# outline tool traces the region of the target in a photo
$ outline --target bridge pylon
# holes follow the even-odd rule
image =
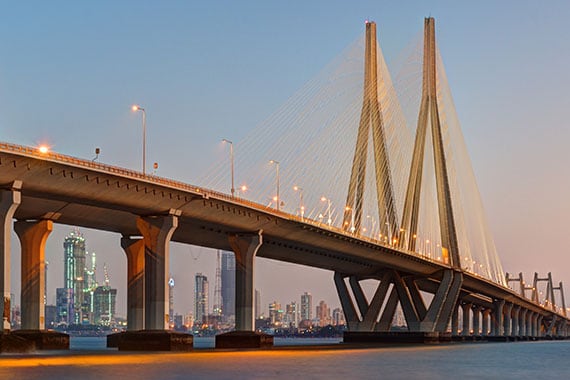
[[[418,222],[420,206],[420,196],[422,184],[422,176],[424,165],[424,155],[428,125],[430,125],[433,144],[433,149],[439,219],[442,247],[442,257],[455,268],[460,269],[460,260],[457,235],[454,218],[443,137],[437,95],[437,75],[435,28],[435,19],[430,17],[425,19],[424,38],[423,71],[423,77],[422,94],[416,132],[415,142],[404,207],[401,228],[406,231],[407,245],[408,250],[415,250],[415,238],[418,232]]]
[[[362,213],[366,173],[367,156],[369,139],[372,133],[376,187],[380,233],[385,236],[395,236],[398,229],[391,176],[389,159],[386,145],[382,112],[382,106],[379,101],[378,92],[378,59],[376,29],[376,23],[367,21],[366,26],[363,101],[359,126],[353,161],[345,210],[343,220],[343,229],[355,233],[359,233],[362,222]]]

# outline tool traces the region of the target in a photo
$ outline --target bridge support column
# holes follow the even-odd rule
[[[493,335],[496,336],[503,336],[504,334],[504,325],[503,310],[505,305],[505,301],[503,300],[495,300],[494,302],[495,308],[494,312],[495,318],[493,325]]]
[[[452,336],[457,336],[458,334],[458,327],[459,323],[458,319],[459,315],[458,316],[459,306],[457,305],[455,305],[452,313],[451,322],[451,330]]]
[[[543,321],[544,317],[542,315],[538,315],[537,320],[537,324],[536,322],[537,328],[537,335],[538,337],[542,337],[543,335]]]
[[[528,309],[526,315],[525,319],[525,323],[526,327],[525,328],[526,336],[531,337],[533,337],[532,320],[533,322],[533,312],[529,310]]]
[[[44,303],[45,285],[45,246],[47,239],[53,228],[53,222],[49,220],[42,220],[38,221],[17,221],[14,226],[21,244],[21,324],[23,330],[45,330],[45,307]]]
[[[11,238],[12,226],[12,222],[14,214],[21,201],[21,195],[20,190],[22,185],[22,181],[15,181],[12,185],[10,190],[0,190],[0,219],[4,227],[0,231],[0,311],[1,315],[0,326],[0,333],[3,331],[10,331],[11,295],[10,272]]]
[[[235,301],[235,329],[238,331],[249,331],[251,332],[255,330],[253,306],[254,294],[254,259],[258,250],[262,244],[262,230],[255,234],[237,234],[229,236],[229,242],[235,254],[236,267],[235,272],[236,290]]]
[[[464,303],[461,305],[462,309],[462,320],[463,318],[462,325],[462,336],[469,336],[470,334],[470,312],[472,307],[472,303]]]
[[[145,328],[145,310],[144,306],[145,288],[145,247],[144,240],[139,238],[135,239],[125,236],[121,238],[121,245],[127,257],[127,331],[141,330]]]
[[[163,330],[167,329],[169,320],[168,309],[168,290],[166,284],[168,278],[169,264],[169,246],[170,240],[178,224],[178,217],[181,211],[175,210],[170,210],[168,216],[146,217],[141,217],[137,218],[137,226],[143,237],[145,253],[144,274],[144,307],[145,311],[144,326],[146,330]]]
[[[531,318],[531,329],[532,333],[531,335],[536,338],[539,336],[538,323],[538,313],[534,312],[533,311]]]
[[[473,324],[472,322],[473,330],[473,336],[477,336],[484,335],[480,333],[480,324],[482,307],[477,305],[472,308],[473,316]]]
[[[528,335],[526,331],[526,326],[527,314],[528,310],[523,308],[521,308],[519,316],[519,336],[524,337]]]
[[[492,310],[490,309],[484,309],[482,315],[482,328],[481,335],[484,336],[492,335],[492,333],[489,329],[491,314]]]
[[[512,310],[513,304],[511,303],[506,303],[504,309],[504,318],[503,331],[503,335],[507,337],[510,336],[511,332],[512,314]]]
[[[512,312],[511,331],[511,336],[515,337],[519,335],[519,320],[520,306],[516,305],[517,306],[513,306]]]
[[[273,336],[255,332],[253,301],[254,299],[254,274],[255,264],[254,260],[263,242],[261,229],[257,233],[239,234],[232,234],[228,236],[229,243],[235,255],[235,331],[217,335],[215,346],[217,348],[269,348],[273,346]]]

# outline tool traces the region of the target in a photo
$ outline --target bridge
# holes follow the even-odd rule
[[[402,308],[409,333],[436,339],[459,335],[459,316],[463,319],[462,336],[481,336],[503,340],[516,338],[568,337],[568,323],[562,285],[555,287],[551,275],[541,279],[535,274],[533,286],[527,286],[521,274],[515,279],[504,273],[482,217],[475,182],[454,178],[472,172],[457,164],[462,153],[452,149],[450,113],[443,114],[439,64],[436,47],[434,18],[425,19],[422,68],[422,91],[416,132],[406,170],[393,159],[388,115],[382,94],[389,91],[389,81],[379,68],[382,60],[377,48],[376,23],[366,22],[365,59],[362,105],[345,204],[339,226],[331,222],[330,205],[328,219],[281,210],[278,192],[275,208],[233,193],[229,194],[139,172],[9,143],[0,143],[0,213],[3,223],[0,256],[0,308],[3,312],[2,331],[10,331],[10,266],[11,232],[14,227],[22,248],[21,304],[22,330],[44,331],[45,243],[55,223],[115,232],[121,235],[120,244],[126,254],[128,275],[127,308],[127,331],[165,331],[168,325],[167,282],[169,267],[169,242],[176,242],[233,251],[236,258],[236,331],[254,333],[253,297],[254,260],[260,257],[331,270],[348,326],[346,340],[384,338],[389,331],[397,306]],[[378,231],[367,231],[364,225],[367,200],[372,196]],[[378,284],[373,298],[367,299],[360,283],[366,280],[375,280]],[[546,299],[539,299],[538,287],[540,281],[547,282]],[[519,284],[518,292],[508,287],[513,280]],[[428,249],[426,235],[433,238],[432,248]],[[559,290],[560,303],[556,301],[554,290]],[[427,191],[430,172],[432,192]],[[470,235],[469,226],[477,232]]]

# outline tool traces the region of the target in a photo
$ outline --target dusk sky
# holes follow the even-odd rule
[[[524,273],[528,282],[535,271],[544,274],[551,271],[556,283],[563,280],[570,295],[570,258],[568,252],[570,201],[569,142],[570,39],[567,34],[570,5],[567,1],[275,1],[100,1],[94,2],[46,1],[0,2],[0,141],[32,146],[45,143],[58,152],[91,160],[96,147],[101,147],[100,162],[140,170],[141,120],[129,107],[136,102],[147,109],[147,166],[159,162],[158,175],[198,185],[211,163],[219,158],[222,137],[238,142],[363,33],[365,19],[378,23],[379,40],[388,64],[422,31],[424,17],[435,16],[438,44],[490,225],[504,269],[512,274]],[[314,304],[322,299],[335,308],[339,303],[330,272],[259,259],[255,287],[261,289],[264,311],[270,301],[299,302],[302,292],[312,292]],[[214,290],[215,251],[171,244],[171,270],[176,282],[176,312],[192,312],[194,273],[201,272],[207,275]],[[120,235],[83,229],[88,251],[98,253],[98,281],[103,282],[103,263],[108,263],[112,286],[118,288],[118,314],[126,314],[126,258],[119,245]],[[63,240],[73,227],[57,225],[47,244],[49,303],[55,303],[55,288],[63,285]],[[19,295],[19,241],[13,235],[12,288]]]

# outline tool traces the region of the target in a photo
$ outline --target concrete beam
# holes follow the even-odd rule
[[[145,249],[145,290],[144,294],[145,298],[144,306],[145,310],[145,329],[150,330],[164,330],[168,328],[169,315],[168,314],[168,290],[166,283],[168,279],[169,263],[169,248],[170,240],[174,231],[178,225],[178,217],[181,211],[175,210],[170,210],[168,215],[152,217],[141,217],[137,218],[137,228],[143,237]]]
[[[14,227],[21,244],[21,323],[22,329],[29,330],[45,330],[45,306],[44,302],[45,288],[45,246],[47,239],[53,228],[53,222],[49,220],[41,220],[39,221],[17,221]]]
[[[145,310],[144,306],[145,296],[145,247],[144,240],[139,238],[135,239],[123,236],[121,239],[121,245],[127,257],[127,331],[143,330],[145,327]]]
[[[261,230],[254,234],[233,234],[228,237],[230,244],[235,255],[236,266],[235,271],[235,278],[236,284],[235,289],[236,293],[235,300],[235,329],[238,331],[254,331],[255,329],[253,306],[254,294],[254,259],[263,242]]]

